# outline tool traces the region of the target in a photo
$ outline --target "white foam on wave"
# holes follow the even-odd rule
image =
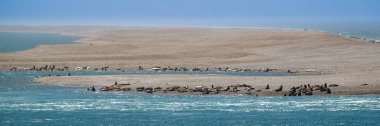
[[[350,98],[342,97],[303,99],[286,99],[268,98],[254,99],[243,97],[201,97],[203,98],[195,97],[182,97],[178,98],[169,96],[157,96],[153,99],[138,97],[131,97],[128,99],[120,98],[122,99],[79,99],[59,100],[42,103],[36,101],[17,99],[21,101],[0,104],[0,110],[14,110],[37,111],[67,111],[90,110],[104,110],[127,111],[216,111],[237,112],[272,111],[277,112],[282,111],[286,112],[293,111],[358,111],[362,110],[369,111],[376,111],[380,110],[380,102],[379,98],[374,97],[364,98]],[[172,100],[168,100],[168,98],[172,98]]]

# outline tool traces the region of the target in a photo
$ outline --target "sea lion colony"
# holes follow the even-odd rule
[[[272,68],[258,69],[249,69],[235,68],[223,67],[225,68],[220,67],[210,68],[203,68],[205,69],[194,67],[196,68],[176,67],[169,67],[171,66],[165,67],[156,66],[145,69],[141,66],[138,66],[137,70],[142,71],[146,70],[155,71],[201,71],[199,72],[206,71],[214,71],[233,72],[265,72],[282,71],[290,73],[298,73],[298,71],[285,70],[281,70]],[[102,67],[98,68],[95,68],[91,69],[91,67],[76,67],[75,69],[71,69],[67,66],[61,67],[57,67],[54,65],[46,65],[40,67],[34,66],[30,68],[26,67],[22,67],[14,66],[9,69],[11,71],[68,71],[72,70],[77,71],[92,71],[90,70],[99,71],[109,71],[111,67],[107,66]],[[120,68],[117,68],[113,70],[120,71],[126,71]]]
[[[327,83],[319,85],[317,84],[313,85],[307,84],[294,87],[290,88],[288,91],[284,91],[282,85],[272,91],[269,84],[263,89],[257,89],[250,85],[246,84],[240,84],[232,85],[225,87],[211,85],[211,87],[201,86],[203,85],[193,87],[185,86],[171,86],[166,88],[158,87],[137,87],[134,89],[131,88],[129,83],[125,84],[120,84],[116,82],[109,86],[104,86],[98,89],[103,92],[116,91],[133,91],[138,92],[155,93],[178,93],[199,94],[203,95],[212,94],[229,94],[234,93],[239,94],[254,95],[258,96],[258,92],[265,92],[263,91],[270,92],[283,93],[284,96],[301,96],[306,95],[310,96],[316,93],[320,95],[323,94],[331,94],[332,92],[331,88],[337,87],[340,85],[334,84],[327,85]],[[93,86],[87,89],[89,91],[95,91]]]

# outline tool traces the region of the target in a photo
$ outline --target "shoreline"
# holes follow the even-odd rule
[[[339,33],[335,35],[338,35],[336,36],[352,39],[359,40],[365,42],[374,43],[379,44],[380,42],[380,40],[376,39],[361,37],[359,37],[350,35],[346,35]]]
[[[83,87],[83,91],[87,90],[91,92],[90,88],[94,87],[95,91],[106,92],[140,92],[158,94],[195,95],[233,95],[264,96],[281,96],[288,95],[293,86],[297,88],[308,85],[304,92],[299,95],[304,96],[308,89],[310,91],[312,96],[324,96],[347,95],[364,95],[371,94],[380,95],[380,88],[377,84],[345,83],[327,83],[325,87],[331,89],[331,94],[317,89],[310,89],[313,87],[319,87],[325,82],[316,80],[312,81],[310,76],[295,77],[283,76],[271,76],[265,77],[255,76],[241,76],[219,75],[205,75],[183,74],[159,74],[155,75],[94,75],[86,76],[88,75],[80,76],[49,76],[36,79],[34,82],[40,84]],[[266,89],[268,84],[271,89]],[[325,75],[325,78],[329,78],[329,75]],[[288,80],[288,82],[283,82],[284,80]],[[236,89],[232,90],[234,86]],[[326,80],[330,81],[332,80],[326,79]],[[281,87],[281,90],[277,90]]]

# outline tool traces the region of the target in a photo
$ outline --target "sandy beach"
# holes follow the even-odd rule
[[[329,75],[311,76],[291,76],[287,77],[281,76],[276,77],[244,76],[213,75],[183,75],[170,74],[166,75],[109,75],[87,76],[52,76],[36,79],[35,82],[39,82],[45,84],[52,84],[72,86],[83,86],[85,87],[94,86],[98,89],[104,86],[109,86],[114,85],[114,81],[120,84],[131,84],[125,87],[133,89],[130,91],[136,92],[136,88],[140,87],[151,88],[161,87],[163,89],[176,86],[183,87],[187,86],[190,88],[200,87],[199,86],[210,88],[219,86],[225,88],[231,85],[244,84],[252,86],[254,89],[249,91],[245,88],[237,88],[240,90],[236,92],[223,92],[218,94],[231,94],[254,95],[258,94],[260,96],[281,96],[288,93],[291,88],[306,84],[315,85],[321,85],[325,83],[332,84],[338,84],[338,87],[331,87],[332,94],[326,94],[315,90],[314,95],[351,95],[374,94],[380,94],[380,86],[374,82],[367,85],[360,80],[355,77],[352,78],[348,76],[333,76]],[[276,92],[274,90],[279,88],[283,84],[283,90]],[[184,92],[179,94],[200,94],[198,93]],[[178,94],[178,91],[166,92],[164,93]],[[269,84],[271,89],[264,89]],[[164,92],[156,92],[160,94]]]
[[[273,77],[257,76],[249,77],[213,75],[118,75],[96,76],[72,76],[46,77],[35,80],[40,83],[49,84],[84,86],[95,86],[99,87],[110,85],[116,81],[123,83],[131,83],[132,88],[141,86],[150,87],[160,86],[164,87],[177,85],[182,86],[197,86],[201,85],[208,86],[225,86],[233,84],[248,84],[261,90],[269,83],[274,89],[283,84],[285,92],[293,86],[307,84],[336,84],[340,86],[332,89],[337,94],[380,94],[380,87],[380,44],[370,43],[355,39],[345,38],[324,32],[283,29],[260,29],[226,28],[150,28],[128,27],[52,27],[3,27],[0,31],[35,32],[50,32],[68,35],[73,35],[82,37],[76,44],[54,45],[44,45],[28,50],[11,53],[0,53],[0,69],[4,71],[8,70],[13,66],[29,68],[35,66],[54,65],[58,67],[68,66],[72,71],[77,67],[88,67],[92,69],[108,66],[110,70],[136,70],[140,66],[147,68],[158,66],[168,67],[166,66],[204,69],[208,68],[223,67],[248,69],[264,69],[269,68],[304,72],[308,71],[324,73],[320,75],[286,76]],[[260,92],[264,95],[270,95],[270,93]],[[361,84],[370,84],[365,87]]]

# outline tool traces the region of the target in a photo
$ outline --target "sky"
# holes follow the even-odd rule
[[[319,23],[328,22],[333,23],[366,22],[380,22],[380,0],[0,0],[0,24],[5,25],[116,25],[139,26],[245,26],[266,25],[308,23]]]

